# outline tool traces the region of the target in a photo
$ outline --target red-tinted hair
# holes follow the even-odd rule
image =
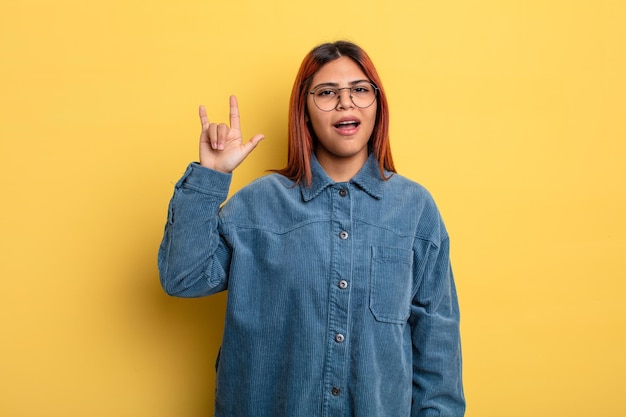
[[[389,111],[386,96],[379,76],[371,60],[364,50],[353,43],[346,41],[339,41],[332,43],[324,43],[312,49],[304,59],[297,74],[293,87],[290,100],[288,126],[288,157],[287,166],[277,172],[297,182],[303,182],[308,186],[312,181],[312,176],[310,162],[314,147],[314,136],[311,128],[306,121],[307,109],[307,98],[313,77],[324,65],[343,56],[348,57],[357,63],[369,79],[378,88],[377,107],[376,119],[372,135],[369,141],[369,150],[377,158],[382,177],[386,179],[385,171],[396,172],[393,163],[389,141]]]

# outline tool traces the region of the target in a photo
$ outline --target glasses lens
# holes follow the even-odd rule
[[[351,97],[354,104],[358,107],[362,108],[366,108],[372,105],[376,99],[376,95],[377,91],[374,86],[370,83],[361,83],[356,85],[351,88]]]
[[[330,111],[334,109],[337,105],[340,92],[337,88],[322,86],[315,89],[312,93],[314,100],[315,105],[322,111]]]
[[[322,86],[315,89],[312,93],[315,105],[322,111],[331,111],[335,109],[339,103],[341,91],[344,90],[348,90],[348,88],[342,88],[340,89],[332,87]],[[354,85],[349,89],[351,100],[356,107],[362,108],[366,108],[372,105],[376,99],[377,94],[377,90],[372,83],[364,82]]]

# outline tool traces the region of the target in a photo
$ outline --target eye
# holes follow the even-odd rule
[[[337,95],[337,91],[336,89],[326,88],[321,88],[317,90],[315,95],[321,97],[333,97]]]
[[[355,94],[367,94],[371,92],[372,88],[373,87],[369,84],[359,84],[352,87],[352,92]]]

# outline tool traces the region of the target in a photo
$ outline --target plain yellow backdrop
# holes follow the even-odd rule
[[[426,186],[438,202],[452,237],[452,259],[461,300],[467,417],[626,416],[623,394],[626,371],[626,262],[626,120],[626,2],[605,0],[361,1],[357,2],[273,0],[87,1],[0,0],[0,415],[10,417],[64,416],[195,417],[213,415],[214,361],[222,333],[224,294],[197,300],[170,299],[159,289],[156,255],[173,186],[189,161],[197,159],[197,106],[204,103],[212,120],[227,121],[229,94],[238,94],[245,137],[262,131],[267,138],[236,172],[232,191],[285,162],[287,103],[292,82],[302,57],[319,42],[345,38],[363,45],[376,63],[390,98],[393,154],[400,172]]]

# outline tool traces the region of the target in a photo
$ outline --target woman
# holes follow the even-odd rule
[[[243,143],[236,98],[230,97],[230,125],[210,123],[201,106],[200,163],[192,163],[176,185],[159,254],[161,283],[168,294],[185,297],[203,296],[229,289],[223,340],[217,366],[216,417],[291,417],[344,416],[348,417],[463,416],[465,406],[462,387],[458,303],[450,265],[448,235],[432,198],[423,187],[395,173],[388,140],[388,109],[384,90],[371,60],[361,48],[347,41],[316,46],[305,58],[296,77],[290,101],[288,166],[245,186],[220,209],[227,196],[232,172],[264,137],[260,134]]]

